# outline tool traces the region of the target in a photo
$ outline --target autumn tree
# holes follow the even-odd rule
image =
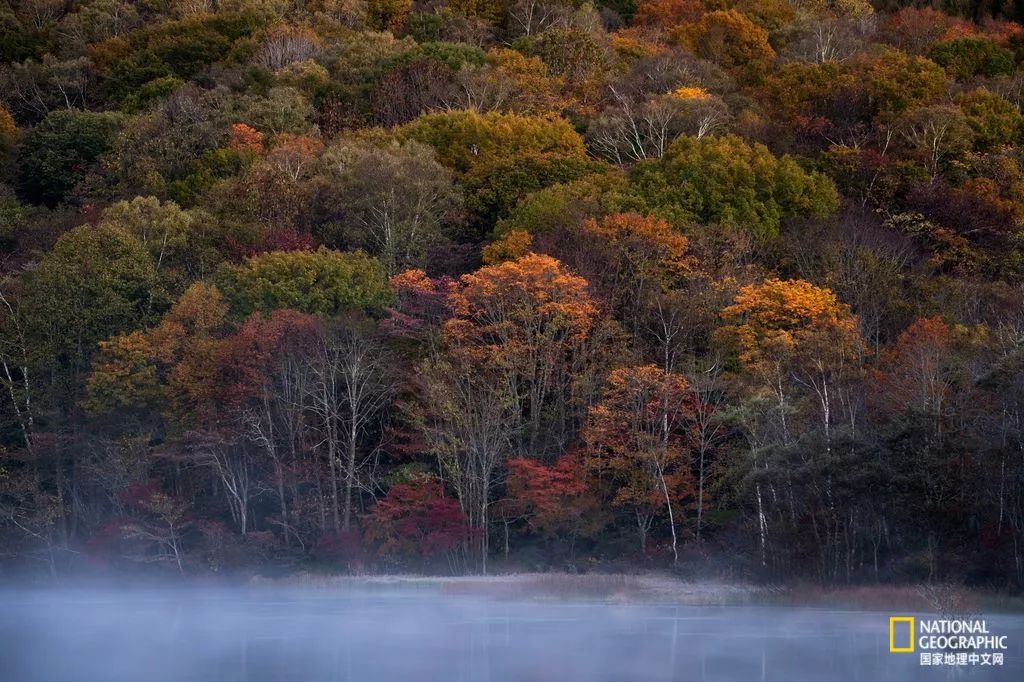
[[[757,377],[764,388],[772,392],[777,400],[778,415],[783,441],[792,437],[787,415],[791,409],[788,401],[790,382],[810,389],[817,405],[822,428],[827,442],[835,423],[842,419],[852,425],[856,420],[856,403],[851,401],[844,380],[857,370],[864,350],[856,319],[847,306],[839,301],[832,291],[815,286],[806,281],[769,279],[763,283],[743,287],[732,305],[722,311],[723,326],[717,332],[718,339],[732,347],[741,368]]]
[[[190,461],[209,470],[220,479],[229,510],[243,536],[254,523],[250,506],[268,457],[282,511],[281,524],[289,523],[283,482],[290,448],[296,444],[282,438],[293,425],[286,423],[288,405],[281,400],[296,397],[294,391],[288,396],[279,382],[294,379],[289,373],[301,349],[317,337],[318,324],[315,318],[290,311],[274,311],[266,317],[254,313],[233,334],[227,321],[227,307],[216,289],[198,283],[189,288],[157,325],[147,332],[136,331],[101,343],[99,357],[88,380],[86,407],[97,414],[147,408],[165,416],[176,447]],[[263,457],[254,457],[247,444],[252,443]]]
[[[889,42],[899,48],[915,54],[924,54],[936,43],[945,38],[949,38],[970,33],[973,29],[967,21],[947,14],[935,8],[927,7],[904,7],[886,17],[881,28],[883,36]]]
[[[451,316],[451,306],[450,293],[455,283],[450,277],[432,279],[422,270],[415,269],[402,272],[389,279],[396,295],[396,305],[388,310],[389,316],[382,324],[392,335],[416,338],[428,338],[444,320]]]
[[[699,20],[704,11],[703,3],[696,0],[646,0],[639,3],[634,19],[636,23],[640,25],[664,29],[670,29],[680,24],[691,23]]]
[[[144,330],[138,329],[101,341],[86,384],[86,395],[82,405],[93,414],[108,414],[131,409],[153,409],[185,419],[201,407],[211,383],[203,379],[210,368],[210,358],[229,329],[227,317],[228,308],[218,290],[204,283],[195,283],[189,287],[153,327]]]
[[[485,65],[464,64],[456,76],[457,91],[450,96],[454,104],[460,108],[475,110],[484,113],[491,111],[529,115],[543,115],[559,111],[565,104],[561,92],[563,81],[550,73],[546,64],[537,57],[528,57],[517,51],[509,49],[493,48],[487,52]],[[542,5],[540,0],[523,0],[531,6]]]
[[[568,156],[578,156],[584,153],[583,141],[566,121],[492,112],[456,111],[425,115],[410,123],[396,129],[395,134],[400,140],[414,140],[431,146],[437,151],[439,162],[463,174],[476,165],[515,155],[530,153],[556,153]]]
[[[738,68],[758,70],[766,68],[775,57],[775,53],[768,41],[768,33],[741,13],[734,10],[720,10],[705,14],[693,29],[692,43],[698,56],[714,62],[726,68]]]
[[[223,220],[238,220],[258,228],[259,232],[253,237],[240,236],[247,241],[273,243],[274,239],[286,234],[297,235],[308,232],[309,210],[311,204],[312,188],[308,172],[318,155],[318,144],[308,138],[283,134],[279,138],[285,137],[264,155],[251,157],[243,150],[238,150],[238,159],[242,172],[236,176],[218,180],[215,176],[223,172],[223,165],[233,165],[235,154],[216,152],[206,155],[213,169],[201,169],[173,184],[174,195],[184,202],[191,202],[202,196],[203,203]]]
[[[689,251],[689,240],[675,227],[662,219],[633,213],[607,215],[600,220],[586,219],[581,226],[579,239],[591,246],[589,254],[578,265],[611,304],[612,308],[631,330],[639,333],[644,312],[652,302],[652,297],[679,285],[695,266],[695,262]]]
[[[302,543],[300,511],[295,508],[304,503],[294,485],[295,473],[303,467],[302,457],[308,438],[308,414],[305,392],[310,379],[305,365],[325,335],[322,322],[312,316],[289,310],[276,310],[264,316],[257,313],[250,316],[236,332],[223,341],[224,350],[218,365],[233,367],[227,386],[233,397],[244,397],[234,407],[240,435],[254,445],[259,453],[268,459],[271,471],[269,478],[279,506],[279,518],[272,521],[280,528],[286,547],[293,537]],[[224,401],[224,406],[232,405],[231,401]]]
[[[579,395],[587,376],[587,344],[598,310],[587,292],[587,281],[566,271],[556,259],[530,253],[518,259],[487,267],[463,276],[449,293],[451,317],[441,324],[442,349],[425,363],[421,419],[428,439],[456,493],[471,526],[480,531],[479,559],[486,572],[490,510],[503,462],[513,454],[539,455],[556,450],[568,440],[583,405]]]
[[[516,260],[485,267],[461,278],[451,297],[454,316],[442,326],[443,337],[452,354],[492,377],[507,395],[507,400],[517,415],[516,426],[523,429],[521,447],[525,453],[543,453],[564,439],[578,407],[573,405],[575,374],[582,368],[586,353],[586,342],[596,323],[598,308],[588,293],[586,280],[567,271],[557,260],[547,256],[528,254]]]
[[[930,422],[934,434],[939,435],[950,412],[950,397],[957,379],[954,357],[955,332],[939,317],[916,319],[883,354],[878,373],[883,388],[874,399],[892,415],[912,411],[923,416]]]
[[[608,75],[611,58],[606,36],[598,28],[598,18],[593,8],[584,5],[576,14],[575,19],[570,25],[560,26],[555,25],[537,34],[520,38],[515,44],[516,49],[528,56],[540,58],[554,75],[564,79],[568,93],[572,95],[576,110],[588,111],[599,100],[602,87]]]
[[[613,484],[612,503],[630,510],[635,516],[640,538],[641,551],[646,551],[647,538],[655,518],[662,512],[668,519],[674,563],[678,561],[678,524],[693,492],[688,425],[692,411],[692,398],[686,381],[681,376],[667,373],[653,365],[616,369],[608,377],[606,390],[601,401],[591,408],[583,431],[588,467],[601,479]]]
[[[227,308],[216,290],[202,283],[189,288],[152,329],[121,334],[100,344],[99,353],[87,382],[85,408],[95,415],[120,414],[123,420],[130,414],[142,434],[165,429],[172,432],[174,444],[181,456],[213,474],[220,480],[228,507],[242,534],[246,533],[251,522],[249,507],[253,494],[252,468],[248,458],[241,451],[239,409],[253,390],[239,379],[246,366],[236,364],[225,341]],[[159,528],[158,524],[137,526],[136,532],[150,532],[155,538]],[[154,423],[148,411],[167,420]]]
[[[949,78],[939,65],[924,57],[908,55],[897,50],[887,49],[876,56],[859,61],[854,67],[865,83],[875,109],[883,118],[904,112],[916,105],[928,104],[947,91]]]
[[[433,476],[422,476],[412,481],[393,485],[385,496],[377,501],[366,518],[367,538],[379,542],[379,550],[382,554],[391,556],[402,555],[426,559],[448,554],[450,567],[454,568],[451,553],[464,544],[471,533],[457,501],[444,495],[443,485]]]
[[[596,507],[599,503],[586,481],[586,472],[580,457],[574,454],[566,454],[550,465],[531,458],[517,458],[507,461],[506,499],[502,501],[523,516],[530,529],[548,536],[569,535],[570,556],[574,553],[577,537],[590,535],[600,529],[602,521]],[[508,526],[506,525],[505,544],[508,557]]]

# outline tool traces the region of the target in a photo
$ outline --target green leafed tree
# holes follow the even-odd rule
[[[267,312],[277,309],[288,308],[311,314],[330,316],[350,311],[380,312],[391,302],[392,292],[382,264],[376,259],[361,252],[340,252],[321,247],[315,251],[268,252],[247,259],[243,264],[223,266],[216,275],[217,286],[225,295],[234,314],[243,317],[256,310]]]
[[[993,76],[1012,73],[1015,67],[1013,52],[998,45],[990,39],[978,37],[961,37],[936,44],[929,53],[929,57],[944,68],[951,75],[959,79],[966,79],[976,76]]]
[[[119,114],[106,112],[102,113],[71,110],[59,110],[51,113],[28,134],[20,156],[20,183],[25,197],[32,202],[54,205],[65,200],[82,177],[83,172],[111,147],[121,119]]]
[[[120,227],[101,223],[97,228],[86,225],[74,229],[62,236],[36,267],[23,276],[21,306],[28,348],[46,372],[38,375],[52,377],[59,387],[66,379],[68,386],[75,386],[100,341],[129,330],[147,326],[157,319],[169,302],[154,260],[142,241]]]
[[[806,171],[790,156],[775,157],[764,145],[749,143],[734,135],[720,138],[681,138],[671,145],[662,160],[637,164],[633,177],[637,190],[650,206],[677,210],[704,223],[720,223],[746,230],[759,237],[777,237],[783,220],[804,216],[825,217],[837,209],[838,202],[837,190],[827,177],[819,173]]]

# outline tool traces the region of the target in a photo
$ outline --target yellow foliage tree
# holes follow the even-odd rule
[[[733,304],[722,311],[723,326],[717,332],[718,339],[734,351],[742,369],[762,382],[764,387],[774,393],[778,403],[783,434],[788,437],[787,412],[791,381],[810,390],[818,404],[825,436],[829,437],[839,400],[840,380],[858,367],[865,350],[857,319],[832,291],[801,280],[770,279],[762,283],[742,287]]]

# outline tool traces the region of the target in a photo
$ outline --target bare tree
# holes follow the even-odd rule
[[[332,514],[336,530],[347,530],[351,528],[353,497],[364,469],[375,461],[377,449],[371,438],[380,431],[377,427],[383,410],[392,398],[392,383],[386,372],[389,363],[378,339],[356,328],[341,328],[323,338],[309,361],[310,380],[307,389],[307,404],[316,421],[319,439],[315,446],[324,452],[328,462],[331,479]],[[343,491],[338,487],[343,480]]]
[[[10,400],[13,413],[26,450],[34,457],[33,437],[34,423],[28,349],[24,330],[18,312],[3,292],[0,292],[0,328],[4,333],[0,335],[0,385],[3,385]]]
[[[24,552],[9,544],[3,551],[44,562],[53,581],[58,579],[58,555],[74,551],[67,547],[67,535],[64,529],[64,504],[59,494],[41,491],[35,476],[29,471],[4,471],[0,479],[0,525],[9,525],[30,543]]]
[[[726,398],[721,361],[715,358],[708,362],[690,365],[685,372],[693,398],[690,415],[695,451],[695,462],[697,470],[697,510],[695,535],[698,543],[701,539],[705,492],[707,485],[710,460],[715,450],[726,438],[728,431],[723,418]]]
[[[214,471],[220,481],[233,520],[238,526],[243,537],[248,533],[251,516],[250,506],[253,499],[258,494],[254,463],[242,442],[230,435],[207,431],[192,434],[190,456],[193,461]]]
[[[954,106],[936,105],[915,109],[906,115],[900,122],[900,131],[907,144],[913,149],[923,154],[925,158],[925,164],[933,179],[937,177],[944,163],[950,158],[970,149],[972,134],[962,110]]]
[[[96,81],[96,69],[90,58],[82,57],[63,61],[47,53],[39,63],[31,58],[21,63],[14,63],[0,71],[0,84],[4,89],[4,98],[11,106],[13,111],[23,117],[41,119],[53,110],[87,108],[92,88]]]
[[[612,98],[617,104],[609,108],[591,124],[587,135],[591,144],[598,153],[620,165],[663,156],[671,143],[682,135],[689,134],[699,138],[713,133],[724,127],[729,119],[728,108],[720,98],[697,89],[654,96],[642,101],[632,100],[628,93],[613,86],[611,90]]]
[[[280,523],[286,545],[293,534],[302,544],[294,527],[289,510],[286,480],[288,471],[296,465],[305,427],[304,418],[307,377],[305,362],[295,354],[286,354],[270,385],[263,386],[257,405],[242,414],[248,438],[261,447],[271,460],[274,478],[274,491],[278,499],[280,512]]]
[[[804,23],[797,28],[785,53],[795,58],[816,63],[843,62],[854,56],[865,47],[876,32],[876,24],[873,16],[858,17],[817,16]]]
[[[423,369],[426,408],[423,424],[437,458],[441,474],[454,488],[463,511],[471,527],[478,532],[476,551],[479,555],[481,573],[487,574],[489,515],[492,492],[499,482],[498,477],[501,465],[510,454],[515,411],[505,392],[471,367],[454,365],[440,358],[435,359]]]
[[[122,528],[125,539],[143,542],[143,552],[131,556],[132,560],[145,562],[162,561],[174,561],[179,574],[184,574],[182,559],[182,533],[190,524],[187,518],[188,505],[165,494],[157,492],[139,505],[145,513],[144,517],[125,524]],[[149,553],[155,546],[156,554]]]
[[[531,36],[550,28],[570,26],[575,11],[571,6],[557,0],[517,0],[509,10],[509,20],[511,29],[516,36]]]
[[[276,71],[290,64],[311,59],[321,51],[321,42],[316,33],[307,28],[282,25],[278,25],[267,30],[263,43],[256,53],[255,62],[259,65],[271,71]]]
[[[365,249],[382,259],[390,274],[422,264],[427,249],[443,240],[445,224],[454,214],[460,200],[449,171],[438,164],[431,149],[416,143],[381,148],[347,143],[329,149],[325,155],[327,170],[323,177],[320,192],[326,212],[321,219],[331,225],[343,226],[344,230],[333,240]],[[327,232],[334,236],[330,227]]]

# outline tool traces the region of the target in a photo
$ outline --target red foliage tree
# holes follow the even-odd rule
[[[953,361],[953,334],[948,325],[939,317],[918,319],[902,332],[893,345],[883,352],[880,369],[876,374],[879,384],[883,389],[874,394],[874,402],[893,415],[912,410],[931,418],[937,431],[943,417],[949,409],[948,403],[953,387],[952,365]]]
[[[551,466],[533,459],[519,458],[509,460],[507,464],[509,472],[507,484],[509,497],[519,502],[529,515],[530,525],[539,530],[554,531],[571,519],[575,505],[586,490],[582,470],[576,458],[566,454]]]
[[[426,558],[435,557],[453,550],[467,542],[471,531],[457,500],[446,497],[441,483],[430,476],[421,476],[409,483],[392,485],[386,496],[377,502],[366,519],[366,538],[380,543],[379,551],[383,555],[402,555]]]
[[[389,309],[389,318],[382,324],[388,332],[396,336],[415,338],[420,337],[449,317],[452,313],[450,299],[450,295],[455,283],[450,277],[431,279],[423,270],[411,269],[400,273],[392,277],[390,282],[397,295],[398,303],[394,308]]]
[[[570,452],[549,465],[531,458],[517,458],[508,461],[507,498],[501,502],[508,509],[514,511],[519,518],[525,518],[530,528],[546,535],[552,536],[565,534],[569,535],[572,546],[579,535],[598,531],[600,526],[599,501],[588,488],[581,459]]]

